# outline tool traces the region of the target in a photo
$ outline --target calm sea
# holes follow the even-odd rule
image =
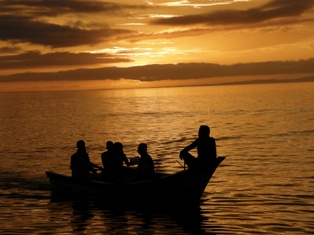
[[[0,93],[0,234],[205,234],[314,234],[314,83],[290,83],[284,84],[244,85],[236,86],[214,86],[144,89],[83,91],[38,92]],[[47,169],[70,175],[69,163],[71,154],[76,151],[75,144],[78,139],[85,140],[91,160],[100,165],[100,155],[105,149],[105,142],[109,140],[122,142],[128,158],[136,156],[137,145],[141,142],[146,142],[157,169],[171,173],[182,170],[178,156],[179,151],[197,137],[198,127],[203,124],[210,125],[211,135],[216,138],[218,155],[227,157],[217,170],[207,187],[198,210],[188,211],[183,204],[179,214],[170,210],[142,210],[138,208],[121,208],[100,206],[91,201],[51,201],[48,180],[44,174]]]

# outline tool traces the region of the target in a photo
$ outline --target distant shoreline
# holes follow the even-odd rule
[[[314,76],[310,76],[308,77],[299,78],[293,79],[271,79],[259,80],[243,81],[226,83],[214,84],[212,85],[241,85],[258,84],[264,84],[281,83],[287,83],[304,82],[314,82]]]
[[[165,86],[151,87],[154,88],[162,88],[181,87],[187,87],[206,86],[219,86],[238,85],[252,85],[257,84],[255,85],[262,84],[274,84],[287,83],[291,83],[314,82],[314,76],[310,76],[308,77],[299,78],[291,79],[263,79],[247,81],[229,82],[222,83],[208,84],[203,84],[187,85],[169,86]],[[148,89],[146,88],[129,88],[130,89]],[[128,89],[128,88],[124,88],[124,89]]]
[[[165,86],[161,86],[143,87],[121,88],[112,88],[108,89],[104,88],[94,89],[73,89],[66,90],[68,89],[60,90],[45,90],[23,91],[6,91],[0,92],[1,93],[9,93],[30,92],[49,92],[70,91],[90,91],[105,90],[109,90],[140,89],[161,88],[189,87],[206,86],[219,86],[246,85],[252,85],[257,84],[255,85],[264,84],[270,84],[291,83],[297,83],[310,82],[314,82],[314,76],[309,76],[307,77],[300,78],[284,79],[262,79],[246,81],[229,82],[210,84],[193,84],[187,85]]]

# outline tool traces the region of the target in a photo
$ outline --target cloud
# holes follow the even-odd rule
[[[199,8],[208,6],[225,5],[230,4],[236,1],[238,2],[241,1],[249,1],[247,0],[224,0],[216,1],[202,0],[194,1],[183,0],[179,1],[167,1],[164,3],[155,3],[161,6],[178,7],[190,7]]]
[[[238,37],[242,44],[234,58],[228,62],[244,58],[243,61],[262,61],[266,57],[256,57],[256,51],[270,48],[278,54],[275,58],[309,58],[311,50],[306,48],[311,42],[311,25],[314,21],[313,14],[314,0],[273,0],[263,1],[229,0],[209,1],[205,0],[189,1],[143,1],[137,0],[140,4],[126,4],[121,0],[117,1],[93,0],[67,0],[63,1],[41,0],[0,0],[0,70],[4,75],[0,77],[1,81],[42,81],[81,80],[128,79],[146,81],[173,80],[210,77],[266,74],[312,70],[304,66],[305,61],[260,63],[254,64],[221,65],[217,64],[199,63],[149,65],[124,68],[112,67],[98,68],[104,64],[126,62],[141,64],[159,60],[163,62],[168,61],[221,61],[225,52],[230,54],[228,45],[224,47],[224,36],[234,35],[240,32],[230,32],[244,29]],[[267,44],[259,38],[260,32],[264,35],[276,35],[276,40],[269,39]],[[55,72],[8,74],[24,71],[51,71],[53,68]],[[171,43],[172,50],[166,47],[155,43]],[[251,51],[255,53],[251,58],[245,58]],[[215,37],[202,37],[202,34],[211,34]],[[287,50],[280,56],[281,49],[278,45]],[[203,51],[195,53],[194,46]],[[230,35],[215,33],[225,31]],[[177,56],[177,52],[182,53],[182,58]],[[207,14],[194,14],[207,11]],[[267,52],[268,59],[272,52]],[[120,48],[115,52],[111,49]],[[235,43],[234,49],[240,43]],[[308,61],[313,64],[313,60]]]
[[[21,49],[20,47],[14,46],[9,46],[5,47],[0,47],[0,54],[11,54],[18,53]]]
[[[35,68],[54,66],[63,67],[70,66],[94,65],[108,63],[131,62],[131,60],[129,59],[117,57],[107,53],[92,53],[94,54],[86,53],[78,53],[62,52],[58,52],[43,54],[37,51],[29,51],[29,52],[17,55],[0,55],[0,69],[5,69],[28,68]]]
[[[314,73],[314,58],[310,59],[297,61],[279,61],[252,63],[225,65],[202,63],[192,63],[170,64],[150,65],[129,67],[127,68],[111,67],[92,69],[82,69],[50,73],[26,73],[2,76],[0,76],[0,82],[14,82],[37,81],[72,81],[95,80],[103,80],[112,79],[110,80],[126,79],[144,81],[180,80],[193,79],[208,78],[215,77],[260,75],[283,74]]]
[[[123,34],[130,33],[130,30],[114,29],[108,28],[87,30],[85,29],[75,28],[68,26],[54,24],[48,23],[43,22],[33,21],[27,17],[11,16],[0,16],[0,40],[7,40],[15,42],[26,42],[48,46],[55,48],[76,46],[83,45],[90,45],[99,43],[111,37]]]
[[[161,25],[171,25],[175,26],[184,25],[203,24],[210,25],[224,25],[251,24],[262,23],[266,21],[277,19],[300,16],[303,13],[313,8],[314,4],[314,0],[300,0],[296,1],[278,0],[273,0],[259,7],[251,8],[246,10],[230,9],[216,11],[205,14],[199,14],[180,16],[175,17],[167,18],[156,19],[151,21],[152,24]]]
[[[90,1],[82,0],[70,0],[58,1],[44,0],[40,1],[36,0],[0,0],[1,8],[0,13],[20,13],[20,15],[36,17],[41,16],[54,16],[67,14],[90,13],[113,13],[117,11],[125,10],[130,9],[144,9],[149,7],[149,5],[120,4],[112,2],[105,1],[89,0]]]
[[[93,18],[96,14],[100,14],[97,16],[103,18],[109,14],[113,15],[117,12],[124,12],[122,14],[130,14],[125,10],[147,8],[147,5],[118,4],[111,2],[74,0],[60,1],[14,0],[0,0],[1,7],[0,10],[0,40],[14,43],[19,42],[23,42],[40,45],[48,46],[54,48],[71,47],[83,45],[94,45],[109,40],[113,37],[124,34],[128,34],[133,31],[122,29],[114,29],[107,26],[104,22],[97,24],[97,19],[93,23]],[[80,17],[80,14],[86,14],[85,17]],[[82,19],[88,22],[84,24]],[[64,14],[69,16],[63,18]],[[70,17],[71,21],[67,20]]]

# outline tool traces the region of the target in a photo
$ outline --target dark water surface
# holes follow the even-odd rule
[[[145,89],[126,90],[51,92],[0,93],[0,234],[6,234],[247,234],[314,234],[314,143],[314,83],[281,84]],[[84,139],[92,161],[100,165],[100,155],[105,149],[105,142],[109,140],[122,142],[128,157],[136,156],[137,145],[141,142],[146,142],[157,169],[170,173],[181,170],[178,155],[179,151],[197,137],[198,126],[202,124],[210,125],[212,136],[216,138],[218,154],[227,157],[217,170],[207,187],[200,204],[192,208],[183,205],[178,208],[123,207],[85,200],[52,201],[48,180],[44,174],[47,169],[70,175],[69,164],[71,154],[75,152],[75,144],[78,139]]]

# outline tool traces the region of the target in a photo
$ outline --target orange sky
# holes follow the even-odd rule
[[[90,1],[80,0],[54,1],[48,0],[42,1],[32,0],[26,1],[0,0],[0,91],[39,90],[80,89],[92,89],[130,87],[189,85],[219,83],[260,78],[278,78],[285,74],[292,78],[314,74],[314,0],[308,0],[156,0],[146,1],[134,0]]]

